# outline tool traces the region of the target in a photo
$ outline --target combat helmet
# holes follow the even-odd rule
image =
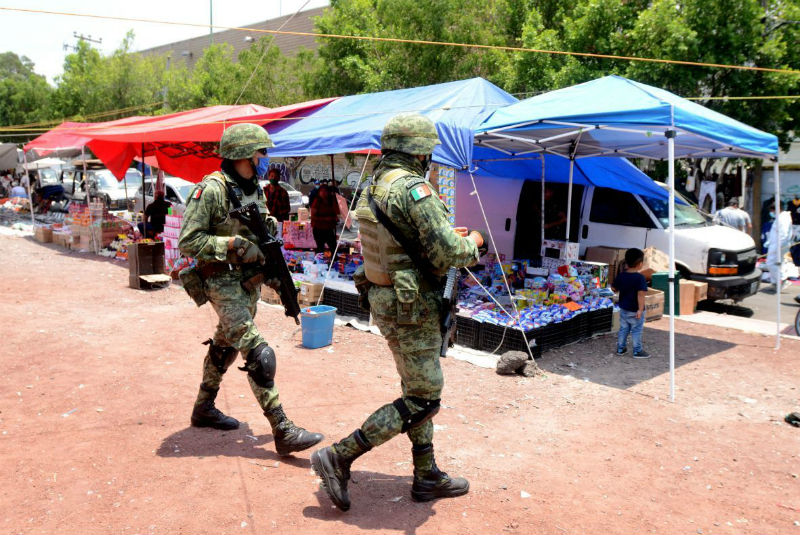
[[[418,113],[412,112],[405,112],[392,117],[384,126],[381,137],[381,148],[393,150],[415,155],[427,155],[432,153],[436,145],[441,144],[434,123],[428,118]]]
[[[219,146],[218,154],[226,159],[234,160],[251,158],[257,150],[274,147],[274,145],[266,131],[261,126],[250,123],[240,123],[229,127],[223,132]]]

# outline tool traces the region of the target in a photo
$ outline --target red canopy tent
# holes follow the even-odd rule
[[[172,175],[197,183],[206,175],[218,169],[221,161],[216,152],[219,140],[224,129],[233,124],[247,122],[263,125],[275,121],[288,119],[301,113],[315,109],[334,99],[321,99],[277,108],[268,108],[256,105],[215,106],[155,117],[150,117],[128,124],[101,123],[81,128],[81,132],[90,138],[87,144],[94,154],[119,178],[123,176],[134,158],[149,161],[155,157],[157,167]]]
[[[206,175],[218,169],[221,161],[216,152],[219,140],[224,129],[233,124],[247,122],[263,125],[275,121],[291,119],[325,105],[335,99],[330,98],[310,101],[276,108],[268,108],[253,104],[232,106],[220,105],[153,117],[134,117],[99,123],[66,122],[25,145],[25,150],[36,149],[41,155],[58,149],[77,148],[87,145],[117,178],[121,180],[134,158],[140,161],[143,156],[148,164],[153,164],[170,174],[197,183]]]

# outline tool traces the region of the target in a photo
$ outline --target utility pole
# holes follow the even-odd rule
[[[85,41],[98,44],[102,44],[102,37],[97,39],[93,39],[91,35],[78,34],[75,30],[73,33],[73,37],[79,41]],[[64,51],[71,49],[74,53],[78,51],[77,45],[70,45],[64,42],[62,46]]]
[[[209,0],[209,37],[210,43],[209,41],[209,46],[213,45],[213,0]]]

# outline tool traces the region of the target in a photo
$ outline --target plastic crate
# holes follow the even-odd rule
[[[518,329],[489,324],[482,324],[480,328],[480,350],[501,354],[507,351],[522,351],[527,353],[529,343],[531,352],[535,358],[541,355],[540,349],[535,342],[535,338],[533,334],[534,330],[525,331],[523,337],[523,331]]]
[[[358,294],[350,293],[332,289],[326,287],[323,291],[322,304],[335,307],[338,315],[354,317],[362,321],[368,322],[370,318],[370,314],[362,309],[358,304]]]
[[[613,316],[613,310],[612,306],[607,308],[591,311],[587,313],[588,317],[587,319],[590,327],[590,334],[595,334],[608,332],[612,330]]]
[[[474,319],[464,316],[456,315],[456,344],[475,349],[480,349],[480,339],[482,324]]]

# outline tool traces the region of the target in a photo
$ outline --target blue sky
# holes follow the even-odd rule
[[[138,22],[116,21],[71,16],[0,11],[0,52],[11,51],[28,57],[34,62],[37,73],[46,75],[50,82],[61,73],[65,55],[64,44],[75,45],[73,34],[91,35],[92,39],[102,38],[102,44],[92,44],[104,54],[108,54],[118,47],[127,31],[133,29],[135,33],[134,49],[139,50],[209,33],[208,29]],[[242,26],[296,12],[307,0],[141,0],[131,1],[109,0],[0,0],[0,7],[115,16],[203,24],[209,24],[210,5],[213,5],[213,24],[225,26]],[[304,10],[329,4],[328,0],[309,0]]]

